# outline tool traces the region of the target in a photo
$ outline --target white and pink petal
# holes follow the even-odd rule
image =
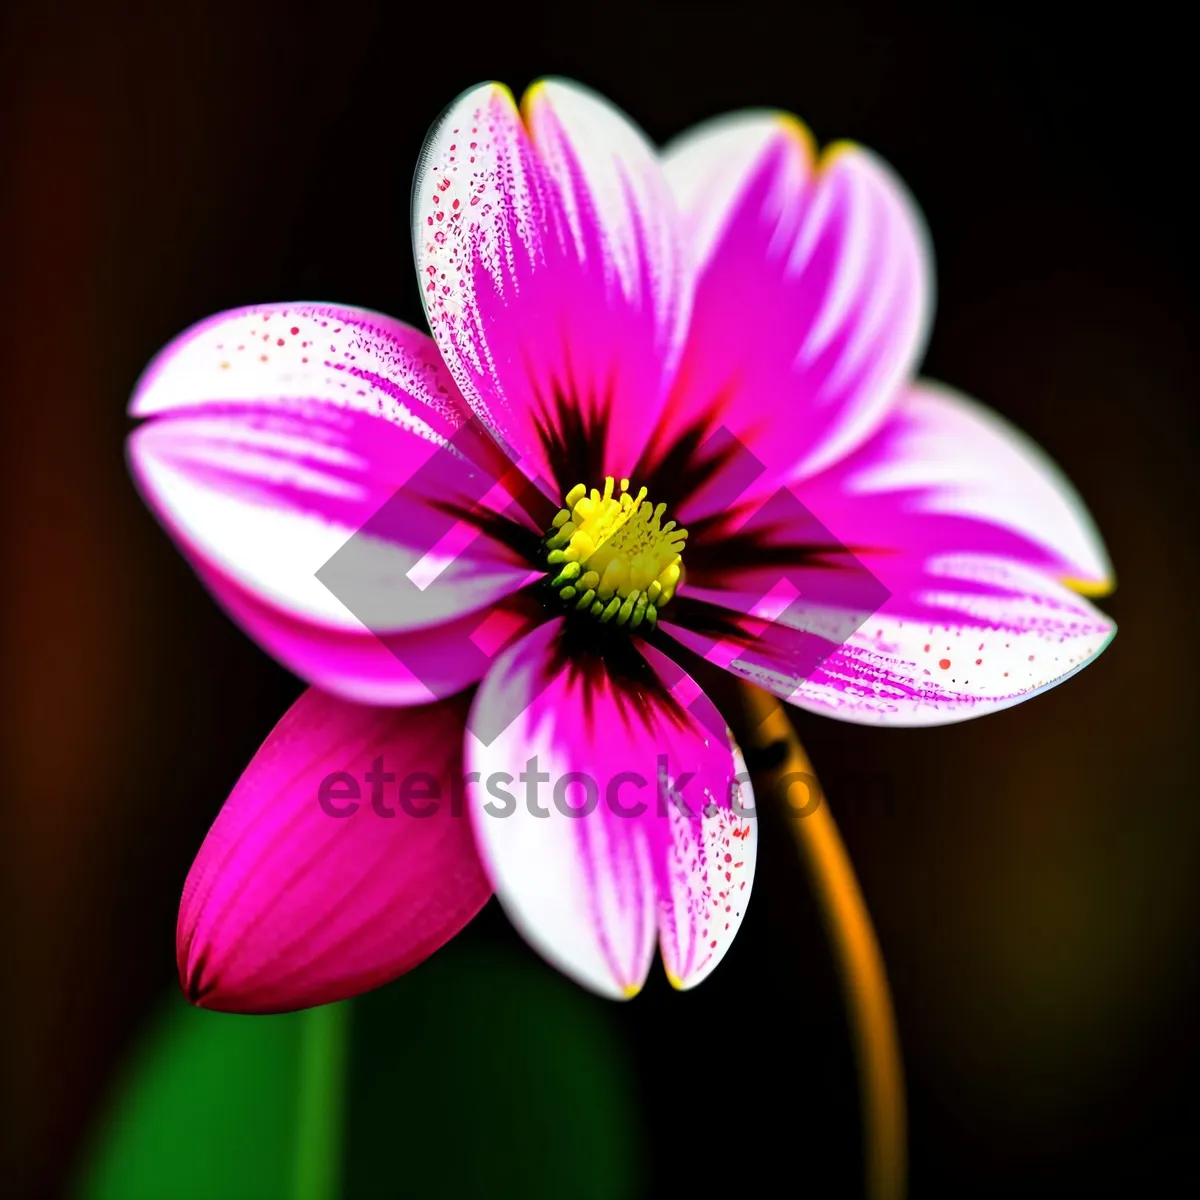
[[[968,552],[1010,558],[1040,569],[1090,595],[1103,595],[1114,587],[1112,566],[1101,537],[1078,492],[1051,459],[1033,440],[988,407],[946,386],[922,380],[907,387],[894,411],[876,436],[819,477],[794,484],[797,495],[848,543],[902,549],[908,562],[917,563],[936,554]]]
[[[470,612],[427,628],[380,631],[328,627],[291,615],[264,601],[197,559],[192,562],[195,571],[227,613],[264,650],[299,677],[351,702],[384,706],[424,705],[452,697],[480,680],[503,646],[543,618],[542,609],[528,591],[518,593],[488,610]]]
[[[1031,698],[1066,680],[1092,662],[1115,637],[1116,625],[1080,595],[1039,573],[1003,560],[949,559],[930,564],[931,583],[941,575],[941,587],[916,596],[922,615],[912,615],[913,605],[893,599],[834,651],[787,697],[802,707],[852,722],[900,725],[939,725],[998,711]]]
[[[312,682],[356,699],[369,694],[340,682],[361,668],[332,660],[339,640],[350,649],[374,633],[386,638],[435,627],[493,607],[519,590],[530,575],[526,556],[514,548],[536,530],[508,490],[520,483],[464,404],[430,337],[379,314],[341,308],[283,305],[232,311],[204,322],[166,347],[147,369],[130,405],[133,415],[147,417],[127,445],[133,475],[147,502],[214,590],[246,601],[229,608],[256,636],[262,623],[245,619],[251,608],[293,647],[287,662]],[[402,702],[404,667],[392,656],[399,677],[380,681],[389,702]],[[368,648],[385,674],[388,656]],[[499,510],[509,514],[498,526],[492,519]],[[510,540],[493,535],[502,526]]]
[[[874,614],[851,613],[813,598],[796,602],[769,618],[707,603],[698,618],[693,611],[686,624],[663,620],[661,628],[705,659],[801,707],[846,721],[904,726],[948,724],[1003,709],[1046,691],[1091,663],[1115,637],[1115,624],[1083,597],[1037,570],[1004,559],[946,556],[925,562],[921,589],[890,596]]]
[[[467,737],[467,764],[487,790],[490,781],[513,787],[512,803],[496,804],[497,794],[481,791],[470,810],[481,856],[502,905],[522,934],[547,960],[588,988],[615,999],[636,994],[649,972],[657,935],[669,976],[677,987],[689,987],[704,978],[723,957],[744,915],[753,879],[756,826],[749,782],[727,728],[691,679],[660,653],[635,639],[622,669],[574,657],[566,650],[561,621],[544,625],[507,650],[476,694]],[[529,805],[531,793],[542,814]]]
[[[740,750],[734,745],[734,790],[729,806],[713,805],[691,818],[675,808],[668,809],[672,835],[659,903],[659,944],[665,969],[672,986],[687,991],[708,977],[723,958],[740,927],[752,887],[757,856],[757,822],[753,813],[753,792]]]
[[[700,655],[799,704],[849,720],[935,725],[983,714],[1037,694],[1074,673],[1105,649],[1116,626],[1077,592],[1103,592],[1111,583],[1111,567],[1096,529],[1074,489],[1040,449],[995,414],[946,388],[923,384],[908,388],[881,430],[855,452],[816,477],[797,481],[748,514],[739,511],[702,528],[688,552],[688,583],[664,617],[663,628]]]
[[[690,304],[690,282],[677,236],[673,201],[652,146],[628,119],[600,96],[569,81],[547,80],[534,85],[524,99],[524,120],[507,88],[489,83],[466,92],[448,109],[426,139],[414,185],[413,230],[415,257],[431,329],[466,399],[530,477],[560,490],[571,487],[587,467],[619,476],[631,473],[662,403],[683,343]]]
[[[749,492],[763,495],[785,478],[813,475],[864,441],[881,423],[922,355],[933,311],[932,251],[923,217],[909,193],[891,169],[870,151],[844,142],[830,147],[818,159],[810,133],[793,117],[777,112],[734,113],[700,126],[666,147],[663,164],[680,205],[686,238],[697,273],[689,338],[655,443],[658,458],[688,434],[702,441],[719,429],[733,435],[764,468]],[[736,499],[718,470],[679,513],[683,521],[726,508]]]

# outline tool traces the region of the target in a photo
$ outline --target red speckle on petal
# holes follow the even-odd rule
[[[928,653],[929,652],[931,648],[930,644],[925,644],[924,648],[924,652]]]
[[[277,346],[285,346],[285,341],[282,337],[277,339]]]
[[[975,660],[975,665],[981,665],[983,659],[979,658]]]
[[[950,668],[951,664],[950,660],[944,658],[939,661],[938,665],[942,670],[946,670]]]
[[[292,326],[289,331],[292,336],[299,334],[299,327]]]

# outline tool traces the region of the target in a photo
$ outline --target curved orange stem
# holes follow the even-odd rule
[[[747,687],[744,694],[754,748],[786,747],[785,762],[771,771],[768,785],[781,793],[785,815],[809,874],[838,968],[850,1018],[863,1105],[866,1189],[869,1200],[901,1200],[906,1190],[906,1116],[902,1061],[886,972],[875,931],[849,856],[831,812],[817,788],[813,769],[779,701],[759,689]],[[787,775],[802,775],[810,788],[809,796],[786,797]]]

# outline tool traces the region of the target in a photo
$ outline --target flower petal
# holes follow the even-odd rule
[[[404,704],[447,694],[480,676],[463,622],[476,613],[467,633],[531,578],[528,555],[541,527],[509,492],[515,473],[462,402],[430,338],[395,321],[360,310],[277,306],[224,313],[183,334],[152,362],[134,396],[132,412],[151,417],[129,439],[131,472],[150,506],[236,620],[304,679],[349,698]],[[460,645],[467,660],[419,670],[411,657],[425,644],[408,635],[454,624],[442,645]],[[412,691],[414,670],[429,687]]]
[[[904,185],[880,159],[861,147],[837,142],[817,160],[811,135],[794,117],[776,112],[736,113],[702,125],[666,147],[663,166],[680,205],[687,241],[698,271],[687,347],[655,441],[657,459],[672,458],[672,448],[725,429],[765,469],[751,491],[764,496],[784,478],[811,475],[843,456],[878,427],[923,352],[932,313],[932,252],[922,216]],[[695,498],[679,510],[682,522],[729,507],[744,482],[727,479],[704,471]]]
[[[733,745],[733,776],[740,790],[729,805],[712,805],[690,817],[669,808],[671,832],[667,871],[659,878],[659,938],[662,957],[669,980],[678,990],[688,990],[707,978],[725,956],[741,924],[753,884],[756,863],[758,826],[753,811],[753,792],[740,750]],[[646,648],[648,658],[658,652]],[[703,702],[716,714],[706,697]]]
[[[1099,534],[1078,493],[1049,457],[1030,438],[987,407],[943,385],[922,381],[907,388],[887,422],[875,437],[822,475],[797,486],[797,494],[849,544],[882,546],[903,553],[905,564],[918,564],[927,556],[949,552],[1002,555],[1045,571],[1091,595],[1103,595],[1114,588],[1112,567]]]
[[[1115,624],[1078,595],[1037,573],[1001,561],[948,559],[931,565],[931,576],[943,575],[942,588],[919,596],[925,619],[914,620],[901,600],[892,600],[806,678],[791,699],[799,706],[849,721],[901,725],[938,725],[983,715],[1032,698],[1074,675],[1102,652],[1116,634]]]
[[[456,934],[481,908],[491,893],[475,852],[469,822],[454,814],[453,790],[461,781],[462,713],[441,704],[398,711],[356,707],[311,689],[303,694],[271,733],[238,782],[204,842],[186,882],[178,921],[177,952],[181,984],[190,1001],[203,1007],[232,1012],[279,1012],[336,1001],[373,988],[411,969]],[[373,764],[385,773],[374,791]]]
[[[725,953],[740,923],[753,881],[756,829],[745,770],[727,728],[692,680],[658,651],[631,638],[628,660],[617,662],[573,654],[561,618],[537,629],[507,650],[478,691],[469,722],[466,761],[487,789],[470,808],[478,847],[502,905],[523,935],[552,964],[599,994],[619,999],[637,993],[649,972],[657,925],[665,964],[675,986],[689,987],[706,976]]]
[[[357,311],[291,308],[239,310],[211,320],[177,338],[151,365],[132,402],[135,415],[156,414],[130,438],[131,468],[147,500],[177,541],[240,585],[288,614],[334,628],[383,632],[429,626],[494,602],[519,587],[530,572],[520,554],[474,529],[431,584],[411,571],[446,538],[455,537],[456,511],[469,511],[498,483],[488,466],[466,455],[480,447],[430,338],[390,319]],[[260,378],[242,351],[261,330],[271,330],[261,355],[280,362]]]
[[[850,720],[907,724],[938,724],[983,714],[1030,697],[1072,675],[1104,649],[1116,631],[1112,622],[1071,589],[1102,593],[1112,580],[1107,555],[1079,497],[1040,449],[989,410],[945,388],[924,384],[909,389],[878,435],[829,470],[779,492],[748,517],[739,513],[704,525],[688,551],[688,579],[662,627],[694,651],[800,705]]]
[[[387,315],[353,307],[297,303],[250,306],[218,313],[185,330],[156,355],[138,381],[129,406],[130,416],[147,417],[220,403],[270,405],[286,412],[292,404],[318,401],[331,407],[370,414],[403,427],[428,428],[433,433],[448,437],[462,424],[466,409],[427,336]]]
[[[341,698],[357,703],[390,706],[423,705],[452,697],[482,678],[496,654],[521,631],[544,619],[540,605],[528,591],[518,593],[485,612],[472,612],[428,628],[381,632],[330,628],[292,616],[256,597],[204,563],[193,560],[193,566],[217,601],[260,647],[301,678]]]
[[[1102,652],[1116,634],[1113,622],[1076,593],[1036,570],[1002,559],[947,555],[924,562],[925,590],[891,596],[871,615],[803,598],[770,615],[746,606],[747,593],[708,593],[700,599],[676,597],[679,610],[659,627],[697,654],[803,708],[853,722],[904,725],[945,725],[1005,708],[1035,696],[1075,674]]]
[[[467,401],[493,433],[510,447],[528,476],[566,490],[583,478],[628,475],[637,462],[682,348],[690,300],[690,282],[677,241],[674,205],[653,148],[627,118],[598,95],[566,80],[535,83],[524,99],[524,124],[508,89],[495,83],[473,88],[454,102],[428,135],[415,179],[412,212],[415,256],[431,329]]]

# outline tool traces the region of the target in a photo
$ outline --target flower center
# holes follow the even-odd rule
[[[546,538],[549,586],[564,604],[601,621],[636,629],[644,623],[654,628],[660,608],[671,600],[680,581],[687,530],[678,528],[675,521],[662,522],[666,504],[651,505],[643,486],[635,496],[629,492],[629,479],[621,479],[618,488],[612,476],[606,478],[603,493],[579,483],[568,492]]]

